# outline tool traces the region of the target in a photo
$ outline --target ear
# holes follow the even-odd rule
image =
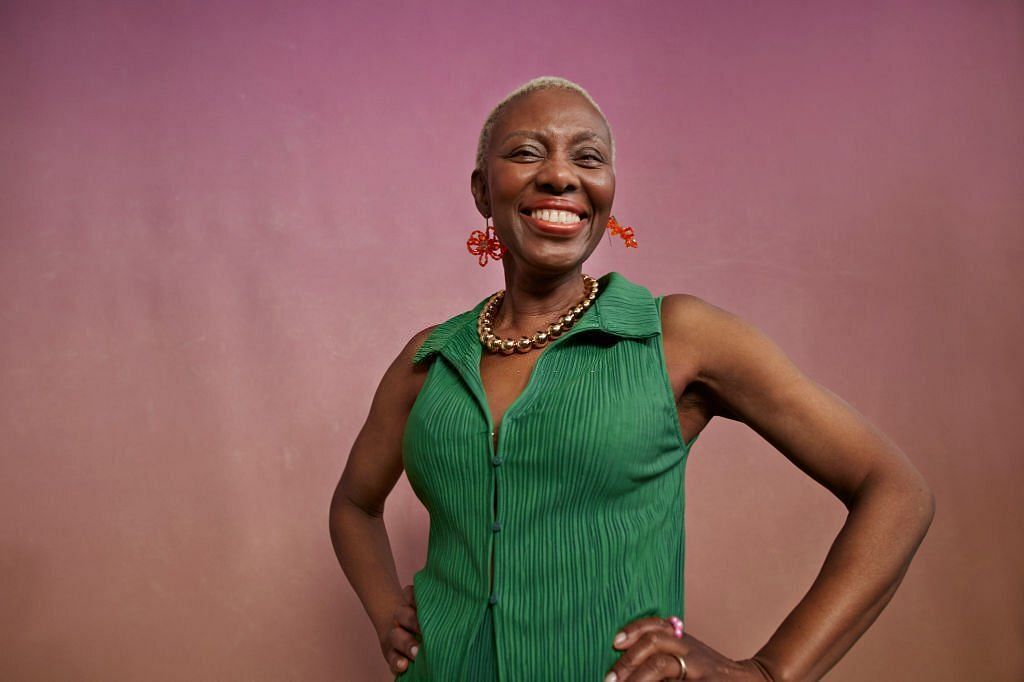
[[[473,169],[471,176],[471,190],[477,207],[481,214],[486,218],[491,216],[491,212],[489,202],[489,195],[486,183],[486,179],[479,169]]]

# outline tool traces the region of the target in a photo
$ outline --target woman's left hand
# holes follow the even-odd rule
[[[632,621],[620,631],[627,636],[620,644],[613,644],[614,648],[624,652],[605,678],[605,682],[655,682],[685,679],[677,656],[682,656],[686,665],[685,680],[721,680],[763,682],[770,679],[753,660],[735,661],[724,656],[686,632],[681,638],[675,638],[671,624],[666,618],[650,617]]]

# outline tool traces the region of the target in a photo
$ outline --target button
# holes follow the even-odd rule
[[[500,521],[495,521],[492,525],[492,529],[494,532],[498,532],[502,529],[502,525]]]
[[[489,598],[489,603],[493,605],[497,603],[498,601],[498,597],[496,593],[492,593]]]
[[[492,465],[497,466],[498,466],[503,462],[503,458],[499,456],[496,455],[492,457],[491,461]]]

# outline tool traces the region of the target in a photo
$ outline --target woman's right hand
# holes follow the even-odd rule
[[[393,674],[400,675],[408,669],[410,659],[415,659],[420,645],[419,637],[420,633],[419,625],[416,613],[416,604],[412,585],[406,585],[402,591],[402,600],[395,609],[390,626],[380,639],[381,648]]]

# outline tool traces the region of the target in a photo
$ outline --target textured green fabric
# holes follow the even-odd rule
[[[403,436],[403,460],[410,484],[430,515],[427,563],[413,578],[423,643],[401,680],[600,681],[622,653],[612,648],[613,635],[626,623],[645,616],[683,615],[685,464],[694,440],[684,443],[662,349],[659,297],[615,271],[601,277],[598,297],[572,329],[542,349],[524,391],[502,417],[496,450],[491,435],[493,427],[479,370],[483,350],[476,333],[476,317],[488,298],[437,326],[414,355],[414,362],[431,362],[425,382],[411,410]],[[490,553],[494,553],[494,591],[489,590]],[[493,652],[482,643],[492,638]]]
[[[494,609],[486,609],[483,622],[475,638],[475,642],[466,654],[466,663],[461,680],[485,681],[498,680],[496,645],[493,627],[493,617]]]

